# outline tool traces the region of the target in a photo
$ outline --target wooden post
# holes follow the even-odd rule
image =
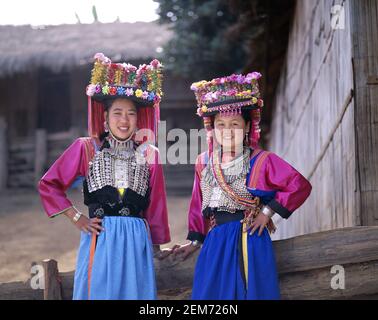
[[[0,190],[4,189],[7,187],[8,165],[8,147],[7,143],[6,130],[7,126],[4,118],[0,117]]]
[[[44,173],[45,168],[47,160],[47,139],[46,130],[44,129],[37,129],[36,131],[35,142],[35,153],[34,172],[34,176],[35,184],[36,186],[38,182],[41,178]]]
[[[79,137],[80,133],[80,129],[77,127],[75,126],[73,126],[70,128],[70,132],[72,136],[72,140],[74,140]]]
[[[62,300],[62,293],[61,280],[59,274],[57,263],[58,262],[52,259],[46,259],[48,260],[43,260],[42,263],[44,271],[45,286],[44,293],[44,300]]]

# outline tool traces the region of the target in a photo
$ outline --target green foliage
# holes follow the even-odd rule
[[[173,38],[164,48],[163,54],[164,54],[163,60],[167,69],[171,69],[174,73],[182,75],[192,80],[209,79],[239,71],[244,66],[246,58],[246,54],[243,48],[242,37],[228,35],[230,27],[236,24],[238,20],[238,14],[232,13],[229,6],[229,2],[224,0],[154,0],[160,4],[159,13],[161,23],[169,24],[173,30],[175,34]]]
[[[92,13],[94,20],[94,22],[98,22],[98,17],[97,10],[95,5],[93,5],[92,8]]]

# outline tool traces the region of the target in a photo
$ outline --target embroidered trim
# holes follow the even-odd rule
[[[234,191],[226,182],[221,168],[219,156],[219,152],[214,152],[213,155],[214,162],[213,167],[214,176],[216,177],[219,186],[233,199],[239,203],[243,204],[248,208],[245,213],[245,217],[243,221],[249,229],[256,216],[259,214],[260,210],[259,203],[260,205],[260,198],[256,197],[253,197],[252,200],[238,196]],[[275,232],[276,228],[273,223],[271,219],[270,219],[266,227],[268,228],[269,232]]]
[[[105,148],[95,154],[92,161],[89,162],[88,176],[87,180],[89,194],[106,186],[111,186],[117,188],[129,188],[142,196],[146,195],[149,185],[149,168],[143,155],[139,151],[134,149],[134,145],[131,139],[122,149],[120,145],[117,149],[109,148]]]
[[[213,163],[212,167],[214,176],[217,181],[218,185],[233,199],[237,202],[247,206],[251,206],[256,207],[259,203],[259,198],[255,197],[251,198],[253,199],[248,199],[241,197],[237,194],[235,192],[227,183],[223,172],[221,168],[220,160],[219,155],[220,157],[220,149],[218,152],[214,152],[213,155]]]
[[[226,192],[219,186],[214,174],[212,167],[213,167],[213,160],[211,157],[208,163],[201,173],[201,177],[202,205],[202,211],[209,207],[216,208],[219,210],[234,213],[239,210],[245,211],[246,207],[242,204],[237,202]],[[252,199],[253,197],[248,191],[246,185],[246,177],[249,170],[250,162],[250,148],[245,148],[242,154],[232,161],[221,166],[221,168],[227,184],[242,198],[248,198]]]
[[[264,151],[260,151],[262,152],[258,153],[257,158],[252,169],[252,173],[249,178],[248,187],[252,189],[256,189],[258,181],[260,170],[265,160],[270,153],[271,152]]]
[[[49,216],[49,218],[53,218],[57,216],[62,214],[69,209],[74,207],[75,206],[71,206],[69,207],[68,207],[60,211]]]

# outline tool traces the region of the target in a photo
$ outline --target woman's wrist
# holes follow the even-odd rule
[[[261,213],[265,215],[266,216],[271,219],[275,213],[270,207],[265,205],[261,210]]]
[[[76,214],[73,208],[71,207],[62,213],[64,214],[64,215],[70,219],[72,219],[75,214]]]
[[[199,248],[201,246],[201,242],[197,240],[193,240],[190,242],[190,246],[194,247],[195,248]]]
[[[65,215],[71,220],[75,223],[79,220],[82,215],[82,213],[77,209],[73,206],[63,213]]]
[[[72,218],[75,223],[79,220],[82,215],[82,214],[78,209],[73,206],[73,208],[75,212],[75,214],[73,218]]]

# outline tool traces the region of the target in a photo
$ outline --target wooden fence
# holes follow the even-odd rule
[[[273,242],[276,254],[277,266],[279,274],[281,294],[282,299],[378,299],[378,227],[352,227],[310,234]],[[40,263],[44,271],[45,289],[32,290],[29,281],[0,284],[0,299],[26,299],[67,300],[72,298],[74,272],[59,273],[57,262],[53,260],[46,260]],[[197,252],[183,262],[175,260],[170,257],[162,261],[155,260],[158,294],[158,299],[190,299],[193,270],[199,252]],[[342,279],[345,279],[344,288],[342,286]]]
[[[79,132],[76,128],[72,128],[68,131],[51,134],[47,134],[44,129],[37,129],[34,137],[25,138],[21,141],[16,141],[11,144],[7,153],[8,157],[4,161],[7,165],[7,186],[11,188],[26,187],[26,188],[35,187],[39,180],[48,168],[73,141],[73,140],[79,136]]]

